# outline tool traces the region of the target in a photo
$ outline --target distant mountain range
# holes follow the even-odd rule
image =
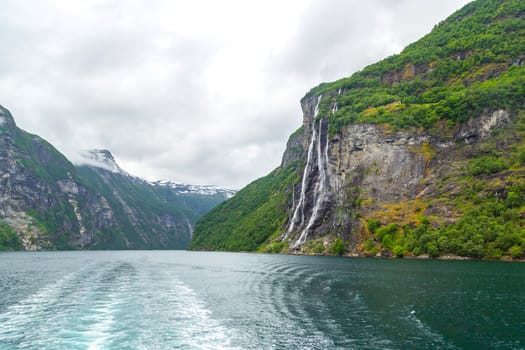
[[[236,191],[234,190],[222,188],[214,185],[190,185],[167,180],[148,181],[142,178],[130,174],[125,171],[118,165],[110,151],[102,149],[94,149],[90,150],[85,150],[80,153],[80,158],[73,163],[78,167],[94,167],[109,171],[115,174],[120,174],[128,177],[134,181],[145,183],[153,186],[164,187],[168,187],[178,194],[190,194],[208,196],[221,195],[226,198],[230,198],[235,195]]]
[[[0,105],[0,249],[32,250],[41,249],[185,249],[192,239],[193,227],[197,219],[218,204],[234,195],[235,191],[214,186],[201,186],[182,184],[169,181],[159,181],[151,182],[132,175],[122,169],[108,150],[91,150],[82,152],[80,159],[75,166],[50,144],[40,137],[26,132],[17,127],[11,113]]]

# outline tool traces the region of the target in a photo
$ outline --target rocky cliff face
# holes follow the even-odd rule
[[[62,231],[67,231],[79,232],[77,220],[68,220],[74,215],[71,207],[64,204],[68,202],[68,195],[61,187],[59,181],[67,179],[70,173],[75,171],[73,166],[62,157],[52,147],[39,137],[27,133],[17,128],[11,114],[7,109],[0,106],[0,218],[17,231],[22,247],[26,249],[46,249],[52,247],[54,238],[58,240]],[[63,215],[64,220],[57,221],[55,236],[50,234],[37,218],[41,213],[46,212],[50,208],[49,215]],[[49,162],[55,165],[53,171],[47,171],[46,166]]]
[[[47,142],[18,128],[8,110],[0,106],[0,224],[0,250],[13,248],[29,250],[50,249],[184,249],[191,240],[194,224],[200,216],[225,199],[232,196],[234,192],[209,186],[174,185],[170,183],[151,183],[128,174],[120,168],[108,150],[95,150],[86,152],[83,164],[76,167]],[[17,233],[14,241],[5,231]],[[9,236],[11,243],[2,242]]]
[[[310,95],[301,102],[303,114],[302,154],[295,159],[304,163],[301,179],[294,187],[285,232],[281,237],[292,249],[303,250],[302,246],[309,240],[324,238],[330,242],[337,236],[350,243],[354,252],[366,234],[366,218],[379,218],[392,205],[430,201],[442,195],[447,195],[448,189],[436,188],[436,183],[446,176],[452,176],[463,170],[463,176],[471,155],[480,150],[496,131],[509,137],[506,141],[500,142],[499,147],[508,147],[518,139],[513,127],[511,115],[507,110],[498,110],[481,115],[453,128],[448,128],[442,124],[429,131],[418,129],[395,131],[387,124],[353,124],[345,126],[337,135],[328,135],[327,120],[316,118],[322,96]],[[434,205],[433,212],[453,213],[453,202]],[[331,110],[336,110],[337,106],[333,105]],[[284,154],[291,153],[288,148]],[[399,213],[406,216],[410,213]]]

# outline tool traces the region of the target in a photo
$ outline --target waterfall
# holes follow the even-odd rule
[[[314,206],[306,227],[303,230],[300,236],[294,245],[296,247],[304,243],[307,237],[310,232],[311,228],[318,218],[319,210],[326,194],[328,147],[328,136],[326,133],[324,147],[322,141],[322,134],[323,118],[319,122],[319,127],[317,143],[317,167],[319,174],[314,187]]]
[[[190,222],[187,218],[185,218],[185,222],[187,226],[189,231],[190,237],[191,239],[193,236],[193,227]]]
[[[308,175],[312,166],[312,162],[314,147],[316,141],[318,137],[316,131],[315,124],[315,120],[319,112],[319,106],[322,96],[319,96],[317,103],[314,110],[314,115],[312,119],[311,125],[312,135],[309,146],[307,156],[307,161],[303,173],[301,185],[301,193],[298,202],[291,220],[290,225],[285,236],[285,240],[289,233],[293,231],[296,225],[296,224],[301,225],[305,222],[304,204],[305,200],[307,183]]]
[[[321,100],[321,95],[318,99],[311,125],[312,135],[308,149],[307,160],[303,173],[300,197],[295,209],[286,234],[284,238],[286,239],[288,235],[296,229],[304,227],[299,237],[293,246],[296,247],[305,242],[312,227],[318,219],[320,209],[325,198],[325,194],[327,191],[327,171],[328,149],[328,139],[327,130],[325,130],[325,138],[323,143],[323,131],[328,125],[326,120],[320,119],[317,126],[315,124],[319,109],[319,104]],[[313,206],[309,218],[305,217],[309,214],[304,212],[309,203]],[[312,201],[308,203],[307,193],[314,197]],[[315,183],[311,184],[311,179],[315,179]]]
[[[335,103],[334,104],[334,105],[332,109],[332,114],[335,114],[337,112],[338,108],[337,102]]]

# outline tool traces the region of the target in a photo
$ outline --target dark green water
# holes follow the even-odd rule
[[[0,349],[525,349],[525,264],[505,263],[362,259],[168,251],[128,251],[124,252],[49,252],[0,254]]]

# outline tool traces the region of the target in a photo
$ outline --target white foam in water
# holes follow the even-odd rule
[[[175,277],[164,272],[146,273],[124,268],[117,264],[108,264],[104,266],[94,266],[89,270],[69,275],[11,306],[4,312],[0,314],[0,350],[4,344],[14,344],[20,348],[43,349],[50,348],[57,349],[157,349],[174,348],[211,350],[216,349],[237,349],[231,345],[229,331],[213,318],[205,303],[196,292]]]
[[[101,304],[92,299],[98,282],[107,269],[95,268],[90,270],[81,270],[74,274],[70,274],[56,282],[41,289],[34,294],[9,307],[7,311],[0,315],[0,322],[2,326],[0,330],[0,339],[14,344],[18,344],[23,348],[47,348],[52,344],[64,349],[73,348],[102,349],[109,335],[109,328],[112,321],[111,301]],[[105,297],[112,301],[112,296],[109,294]]]
[[[83,321],[91,325],[90,329],[84,329],[81,338],[85,339],[89,342],[87,348],[90,350],[95,350],[107,348],[107,345],[111,338],[112,334],[111,330],[114,323],[114,313],[117,307],[118,303],[114,300],[116,296],[113,294],[106,296],[110,301],[101,307],[99,306],[93,309],[93,314],[85,317]]]
[[[237,349],[232,346],[228,331],[216,320],[211,317],[211,313],[204,302],[195,291],[174,276],[161,271],[154,271],[148,276],[140,276],[143,283],[140,299],[147,302],[141,315],[144,331],[131,348],[150,349],[172,348],[195,349]]]
[[[192,289],[178,281],[176,282],[177,288],[177,294],[180,306],[188,311],[182,318],[186,323],[182,333],[187,343],[191,348],[200,349],[222,349],[231,348],[229,338],[226,334],[226,329],[210,317],[210,312]]]
[[[30,338],[30,333],[35,331],[33,325],[40,324],[47,309],[51,308],[51,304],[57,299],[61,291],[73,277],[73,273],[64,277],[58,281],[42,288],[33,294],[15,304],[8,307],[6,311],[0,314],[0,340],[7,342],[17,343],[19,338],[23,344],[24,338]]]
[[[422,339],[426,339],[430,341],[434,346],[438,344],[442,347],[449,349],[456,349],[456,347],[450,343],[446,341],[444,337],[440,334],[436,333],[428,326],[419,319],[416,315],[415,310],[411,310],[409,314],[404,318],[411,323],[416,327],[417,331],[421,332],[423,335]]]

